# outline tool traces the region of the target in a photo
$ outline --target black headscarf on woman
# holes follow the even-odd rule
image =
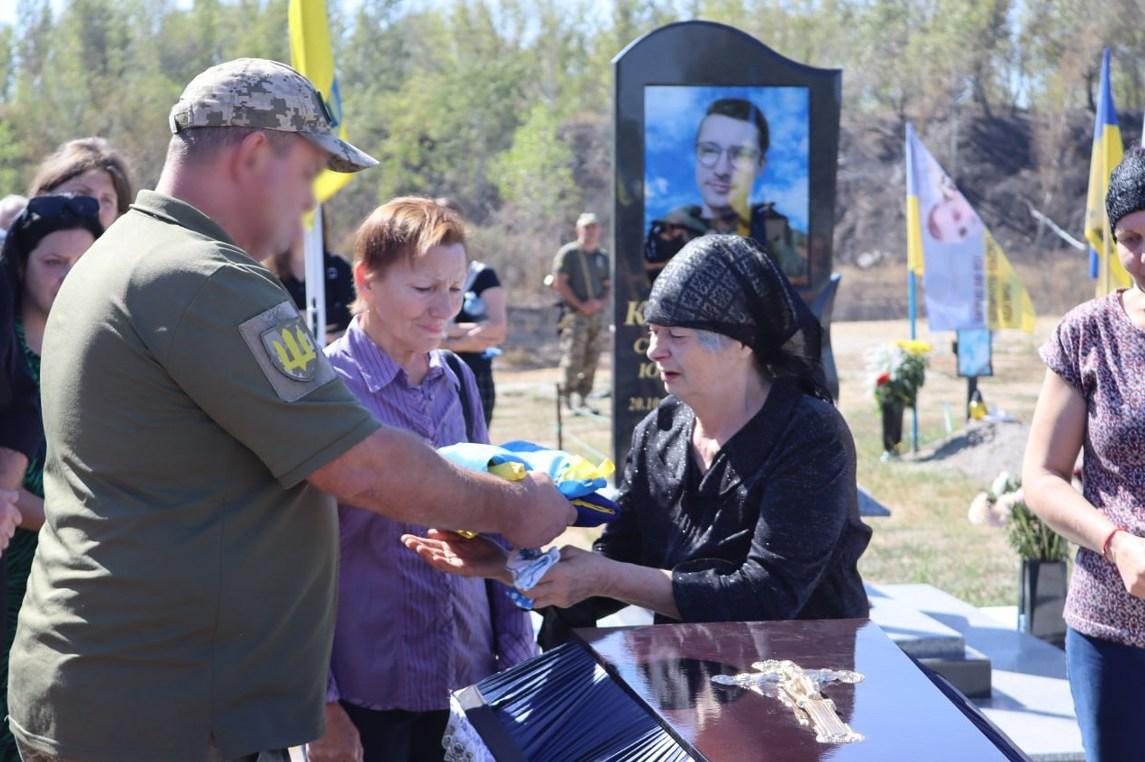
[[[728,336],[751,348],[765,373],[772,379],[793,378],[808,393],[830,402],[821,362],[821,326],[786,277],[759,243],[752,239],[734,235],[706,235],[692,240],[674,256],[657,278],[645,309],[646,323],[705,330]]]
[[[1145,147],[1138,146],[1129,150],[1112,173],[1106,196],[1106,210],[1110,225],[1115,227],[1118,221],[1126,215],[1145,209]]]

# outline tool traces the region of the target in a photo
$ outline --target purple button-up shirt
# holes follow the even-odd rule
[[[391,520],[365,509],[343,504],[339,506],[341,549],[338,611],[327,700],[340,699],[365,708],[427,711],[447,708],[450,693],[536,654],[529,615],[512,604],[501,584],[439,573],[399,543],[402,533],[424,534],[425,527]],[[456,378],[440,351],[431,352],[429,372],[419,385],[410,384],[405,371],[364,333],[356,317],[344,336],[325,349],[332,365],[355,397],[384,425],[411,431],[436,448],[467,439],[458,385],[463,383],[471,403],[474,441],[489,442],[479,395],[471,370],[461,363],[462,378]]]

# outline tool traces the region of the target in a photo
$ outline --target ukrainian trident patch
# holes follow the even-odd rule
[[[316,389],[335,379],[335,373],[309,332],[293,303],[283,302],[245,321],[239,326],[239,330],[256,363],[279,397],[288,402],[296,401]]]
[[[302,382],[310,381],[314,378],[318,368],[317,353],[312,339],[299,317],[276,326],[262,332],[260,337],[272,364],[277,370],[292,380]]]

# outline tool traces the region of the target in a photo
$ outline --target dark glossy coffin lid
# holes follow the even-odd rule
[[[952,691],[944,692],[874,624],[866,620],[810,621],[658,625],[643,627],[577,630],[577,640],[485,680],[459,695],[468,717],[496,758],[505,762],[567,760],[681,760],[691,758],[710,762],[831,760],[835,762],[926,759],[930,762],[1021,760],[1025,757],[1000,733]],[[858,686],[831,684],[822,692],[835,703],[838,713],[865,740],[851,745],[823,745],[776,699],[712,683],[711,676],[753,671],[751,663],[765,659],[789,659],[804,667],[856,670],[866,677]]]

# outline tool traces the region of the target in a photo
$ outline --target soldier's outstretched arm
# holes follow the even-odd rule
[[[326,356],[315,345],[293,303],[268,271],[245,260],[240,253],[225,251],[226,262],[199,279],[196,293],[184,307],[174,329],[167,330],[166,301],[151,297],[148,310],[139,308],[133,317],[137,325],[164,326],[147,334],[164,369],[206,415],[257,456],[285,489],[305,479],[343,501],[396,519],[427,526],[500,533],[519,546],[537,547],[554,538],[576,516],[574,510],[549,481],[537,478],[511,484],[490,476],[467,473],[448,463],[414,435],[378,425],[353,397]]]
[[[338,457],[307,476],[310,483],[346,503],[368,509],[397,520],[445,529],[500,533],[516,547],[540,547],[553,539],[575,520],[575,509],[558,491],[547,476],[530,474],[524,481],[512,482],[455,467],[409,432],[383,427]]]

